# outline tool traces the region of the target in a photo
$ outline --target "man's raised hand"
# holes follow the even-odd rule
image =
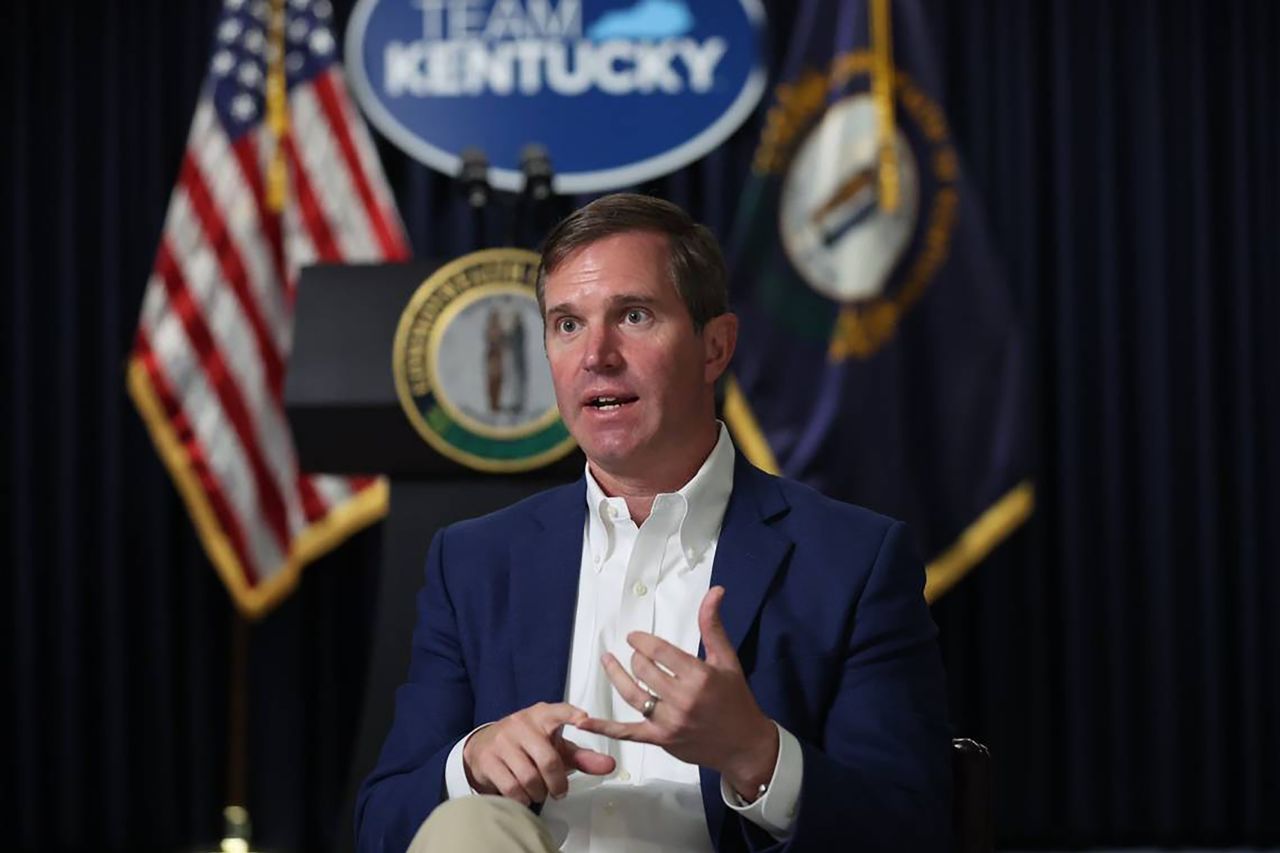
[[[685,762],[716,769],[742,795],[751,800],[760,784],[769,781],[776,763],[779,745],[777,728],[758,706],[743,673],[735,650],[725,631],[718,612],[725,593],[723,586],[711,587],[700,606],[698,616],[705,654],[705,662],[653,634],[632,631],[626,639],[633,650],[630,673],[608,652],[601,659],[614,688],[629,705],[643,712],[647,701],[658,696],[648,719],[627,724],[593,717],[572,724],[583,730],[613,738],[656,744]],[[636,683],[642,680],[649,690]]]
[[[562,736],[563,725],[577,725],[588,718],[585,712],[567,703],[539,703],[508,716],[475,732],[463,746],[463,763],[470,786],[479,793],[498,794],[526,805],[564,796],[568,789],[568,773],[575,770],[594,775],[603,775],[613,772],[615,762],[612,757],[579,746]]]

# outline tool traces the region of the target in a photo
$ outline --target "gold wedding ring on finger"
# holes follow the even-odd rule
[[[641,711],[642,716],[646,719],[651,718],[655,708],[661,697],[656,694],[650,693],[643,704]]]

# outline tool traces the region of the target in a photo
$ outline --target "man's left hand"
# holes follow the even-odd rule
[[[590,717],[577,728],[616,739],[656,744],[685,762],[716,769],[743,798],[753,800],[760,785],[770,780],[777,760],[779,744],[777,727],[758,707],[718,613],[726,590],[717,585],[708,591],[699,608],[698,617],[706,661],[687,653],[663,639],[646,632],[631,632],[626,639],[633,649],[631,674],[608,652],[601,659],[614,688],[633,708],[643,711],[647,700],[657,697],[649,718],[630,724]]]

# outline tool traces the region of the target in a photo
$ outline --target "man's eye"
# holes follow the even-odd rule
[[[576,321],[570,318],[563,318],[558,321],[558,328],[561,333],[572,333],[579,327]]]
[[[625,313],[626,322],[633,324],[638,324],[643,322],[647,317],[647,313],[640,309],[631,309]]]

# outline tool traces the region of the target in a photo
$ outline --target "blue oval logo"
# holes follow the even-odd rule
[[[707,153],[741,125],[759,101],[765,85],[762,43],[764,12],[759,0],[359,0],[352,14],[346,41],[347,64],[356,95],[377,128],[410,155],[449,175],[459,172],[461,152],[470,146],[483,150],[491,163],[490,180],[499,190],[521,189],[520,152],[534,142],[546,148],[556,171],[554,187],[560,193],[596,193],[636,184],[678,169]]]

